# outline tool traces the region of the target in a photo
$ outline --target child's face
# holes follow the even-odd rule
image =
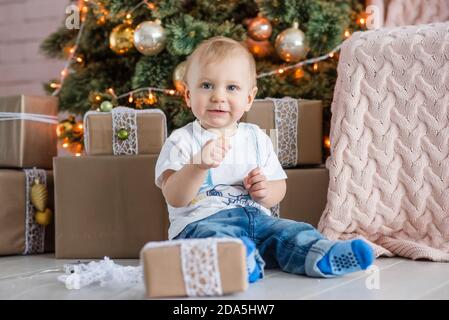
[[[209,129],[221,129],[219,130],[233,129],[235,125],[245,112],[249,111],[257,91],[257,88],[252,86],[250,70],[249,64],[246,57],[241,53],[237,52],[234,56],[227,57],[222,61],[216,62],[212,62],[205,64],[200,61],[196,61],[190,68],[186,85],[185,98],[188,106],[204,128]]]

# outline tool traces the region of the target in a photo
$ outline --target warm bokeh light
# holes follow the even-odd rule
[[[304,76],[304,72],[302,68],[297,68],[294,73],[294,77],[295,79],[299,79],[303,77]]]
[[[330,147],[330,139],[327,135],[324,140],[324,144],[327,149],[331,148]]]

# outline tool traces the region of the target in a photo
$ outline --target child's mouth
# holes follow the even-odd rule
[[[226,114],[227,112],[228,111],[220,110],[208,110],[209,113],[214,114],[220,115],[221,114]]]

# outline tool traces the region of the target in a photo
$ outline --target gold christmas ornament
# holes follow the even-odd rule
[[[256,41],[250,38],[247,38],[245,43],[248,49],[253,55],[256,59],[261,59],[270,56],[274,51],[274,49],[272,45],[268,40],[262,41]]]
[[[272,33],[272,27],[270,22],[267,18],[260,16],[258,16],[250,21],[248,25],[248,35],[253,39],[257,41],[261,41],[269,39]]]
[[[30,193],[30,198],[31,202],[35,208],[39,211],[43,211],[46,208],[48,200],[48,192],[46,186],[42,184],[36,179],[35,182],[32,187]]]
[[[178,64],[173,73],[172,79],[173,77],[173,83],[177,91],[182,92],[184,91],[184,77],[186,69],[186,61],[185,61]]]
[[[158,20],[154,21],[145,21],[139,24],[136,29],[134,33],[134,44],[139,52],[145,55],[156,55],[164,49],[167,41],[166,33],[165,29],[161,26],[161,22]]]
[[[37,224],[45,226],[51,223],[53,215],[52,211],[48,208],[47,207],[44,211],[40,211],[36,212],[34,217]]]
[[[277,37],[275,43],[275,47],[277,52],[281,59],[287,62],[297,62],[306,57],[307,51],[305,44],[305,35],[302,31],[298,29],[298,24],[299,23],[295,22],[292,28],[289,28],[281,32]]]
[[[126,24],[122,24],[115,27],[111,32],[109,39],[109,46],[111,50],[118,54],[124,54],[134,47],[133,40],[134,30],[130,25]]]

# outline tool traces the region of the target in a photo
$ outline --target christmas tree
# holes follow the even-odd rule
[[[45,85],[48,92],[58,96],[61,110],[80,115],[92,109],[107,111],[118,105],[141,109],[160,108],[167,116],[169,132],[193,120],[193,114],[185,105],[182,95],[182,82],[183,62],[202,40],[219,35],[230,37],[245,44],[256,58],[258,77],[258,98],[287,96],[298,98],[322,100],[325,107],[329,107],[333,96],[338,58],[338,46],[350,33],[363,28],[363,4],[356,0],[294,0],[276,1],[252,0],[248,1],[228,0],[215,1],[203,0],[81,0],[73,3],[75,16],[79,13],[79,28],[67,28],[68,17],[62,26],[42,43],[41,48],[47,56],[67,60],[66,67],[62,70],[60,79],[56,79]],[[78,153],[82,147],[82,128],[73,117],[62,122],[58,130],[67,145],[72,144]],[[330,108],[324,108],[324,137],[329,132]]]

